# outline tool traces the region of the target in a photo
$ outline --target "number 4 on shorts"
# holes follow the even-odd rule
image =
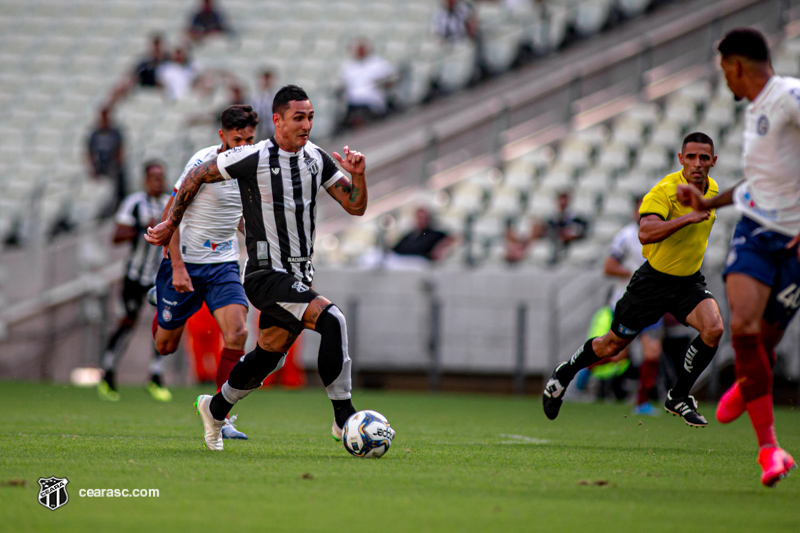
[[[800,288],[795,284],[791,284],[778,294],[777,299],[785,308],[796,309],[800,304]]]

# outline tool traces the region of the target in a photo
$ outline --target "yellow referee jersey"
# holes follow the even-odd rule
[[[710,232],[716,217],[715,210],[712,208],[710,218],[700,223],[691,224],[682,228],[660,242],[644,245],[642,253],[653,268],[662,273],[678,276],[686,276],[694,274],[700,269],[708,242]],[[692,212],[692,208],[680,204],[676,198],[677,184],[688,184],[681,170],[666,176],[644,196],[639,212],[641,216],[655,214],[665,220],[672,220]],[[718,183],[709,176],[709,185],[704,197],[709,198],[719,195]]]

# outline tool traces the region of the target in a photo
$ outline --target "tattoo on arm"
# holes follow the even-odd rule
[[[192,202],[202,184],[223,181],[224,179],[220,173],[216,163],[216,159],[213,159],[195,167],[189,171],[176,195],[168,217],[173,225],[177,228],[180,223],[186,210]]]
[[[356,202],[359,198],[361,193],[361,189],[357,188],[350,182],[346,178],[342,178],[334,184],[334,188],[342,190],[347,196],[348,201],[352,203]],[[342,200],[338,202],[342,205]]]

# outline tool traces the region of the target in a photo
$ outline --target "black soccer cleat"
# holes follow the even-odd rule
[[[697,410],[697,402],[694,397],[690,395],[682,398],[671,398],[671,390],[667,394],[667,399],[665,403],[665,410],[673,415],[682,417],[687,425],[700,428],[708,426],[708,422]]]
[[[546,417],[551,420],[555,420],[557,417],[561,408],[566,387],[559,382],[556,376],[558,369],[566,363],[563,363],[554,370],[550,379],[545,385],[543,393],[543,407]]]

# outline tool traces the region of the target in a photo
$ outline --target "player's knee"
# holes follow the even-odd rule
[[[346,332],[346,320],[343,314],[335,304],[330,304],[324,308],[324,309],[317,319],[315,326],[315,330],[323,336],[327,334],[342,335]]]
[[[702,335],[704,341],[707,345],[712,346],[718,346],[722,337],[724,332],[724,328],[721,319],[719,319],[706,328]]]
[[[730,322],[730,327],[732,335],[749,334],[756,334],[760,332],[760,320],[755,320],[750,317],[739,314],[734,312],[731,317]]]
[[[248,336],[248,331],[246,326],[243,324],[238,327],[236,327],[224,333],[224,341],[226,348],[233,349],[243,349]]]
[[[158,354],[163,355],[169,355],[176,352],[179,344],[179,340],[167,339],[159,339],[157,338],[155,342],[155,348]]]

